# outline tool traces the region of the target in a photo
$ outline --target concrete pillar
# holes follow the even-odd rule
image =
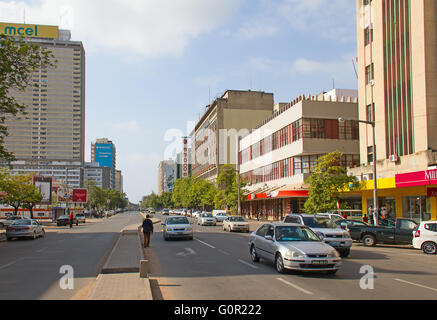
[[[367,197],[364,192],[363,194],[362,192],[362,207],[363,217],[365,214],[366,216],[368,212],[367,203]]]
[[[432,197],[430,198],[431,204],[431,220],[437,220],[437,197]]]
[[[402,195],[396,195],[395,200],[396,198],[396,217],[398,218],[402,218],[403,216],[403,206]]]

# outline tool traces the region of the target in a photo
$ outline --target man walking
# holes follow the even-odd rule
[[[73,228],[73,223],[74,217],[73,212],[70,211],[69,219],[70,221],[70,228]]]
[[[151,232],[153,235],[153,223],[150,219],[150,215],[147,215],[146,219],[143,222],[142,226],[144,237],[144,248],[146,248],[150,246],[150,240]]]

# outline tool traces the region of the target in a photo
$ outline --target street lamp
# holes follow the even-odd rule
[[[378,225],[378,213],[379,205],[377,189],[377,181],[376,152],[376,132],[375,128],[376,126],[376,122],[372,121],[357,120],[359,123],[363,123],[369,125],[371,125],[373,129],[373,179],[374,185],[373,189],[374,211],[374,221],[375,225]],[[347,120],[341,117],[337,120],[341,123],[343,123]]]

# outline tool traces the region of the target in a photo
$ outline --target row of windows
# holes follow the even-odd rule
[[[253,184],[264,183],[276,180],[290,177],[301,174],[308,174],[313,172],[317,165],[318,160],[324,155],[312,155],[310,156],[298,156],[285,159],[251,171],[246,173],[242,174],[242,179]],[[358,166],[360,163],[360,155],[343,155],[340,161],[339,165],[345,168]]]
[[[352,140],[359,140],[359,129],[358,122],[350,120],[340,123],[336,120],[326,119],[313,119],[303,118],[280,130],[244,150],[240,154],[240,163],[245,163],[252,160],[304,138],[317,139],[329,139]]]

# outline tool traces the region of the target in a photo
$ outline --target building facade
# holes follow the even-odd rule
[[[309,187],[306,183],[319,158],[331,152],[338,151],[344,154],[341,163],[344,167],[351,167],[359,165],[359,140],[358,121],[350,120],[343,123],[339,122],[339,117],[347,117],[351,119],[357,119],[358,115],[357,93],[344,91],[354,97],[340,97],[335,95],[343,91],[334,90],[327,95],[323,94],[316,96],[302,96],[287,104],[282,103],[275,106],[273,114],[247,136],[241,140],[239,151],[240,171],[241,178],[248,183],[247,189],[250,194],[242,206],[242,214],[246,216],[254,216],[261,214],[270,220],[279,220],[289,213],[303,213],[303,206],[309,195]],[[360,197],[350,197],[349,201],[361,201]]]
[[[192,155],[192,174],[193,178],[200,178],[208,180],[215,183],[220,171],[221,166],[228,164],[237,165],[237,146],[238,136],[243,136],[248,134],[252,128],[271,115],[274,103],[272,93],[249,91],[228,90],[211,104],[196,125],[191,137]]]
[[[352,169],[351,173],[363,181],[366,190],[361,193],[363,211],[367,212],[373,202],[373,160],[376,152],[379,207],[386,207],[391,217],[405,217],[425,220],[437,217],[437,202],[431,191],[437,186],[425,176],[431,176],[437,164],[437,100],[437,3],[433,0],[394,0],[379,1],[357,0],[358,36],[359,114],[361,120],[374,121],[376,130],[376,150],[373,150],[373,137],[372,126],[360,125],[360,145],[361,167]]]
[[[162,196],[163,193],[170,192],[173,190],[174,180],[175,182],[175,174],[174,170],[175,166],[175,161],[173,160],[166,160],[168,161],[163,161],[159,163],[158,170],[158,196]]]
[[[5,138],[5,148],[16,156],[17,161],[12,163],[13,172],[34,173],[38,175],[51,176],[68,182],[70,187],[81,187],[83,183],[83,172],[85,136],[85,51],[81,41],[71,41],[70,30],[59,30],[57,26],[24,25],[0,23],[0,34],[5,34],[11,36],[18,36],[25,30],[26,41],[31,42],[51,51],[57,61],[56,68],[41,68],[32,74],[32,83],[38,86],[30,86],[23,92],[13,91],[9,92],[18,102],[26,105],[27,116],[10,118],[5,121],[10,135]]]
[[[120,191],[118,192],[123,193],[123,178],[122,171],[118,170],[115,170],[115,190]]]
[[[110,168],[108,167],[100,167],[98,163],[85,163],[84,170],[84,187],[88,181],[92,181],[96,182],[97,186],[105,190],[110,189],[110,179],[111,175]]]
[[[114,143],[106,138],[101,139],[97,139],[96,142],[91,144],[91,162],[98,163],[100,167],[109,167],[111,172],[110,183],[110,188],[113,189],[115,188],[115,181],[116,159],[116,148]]]

